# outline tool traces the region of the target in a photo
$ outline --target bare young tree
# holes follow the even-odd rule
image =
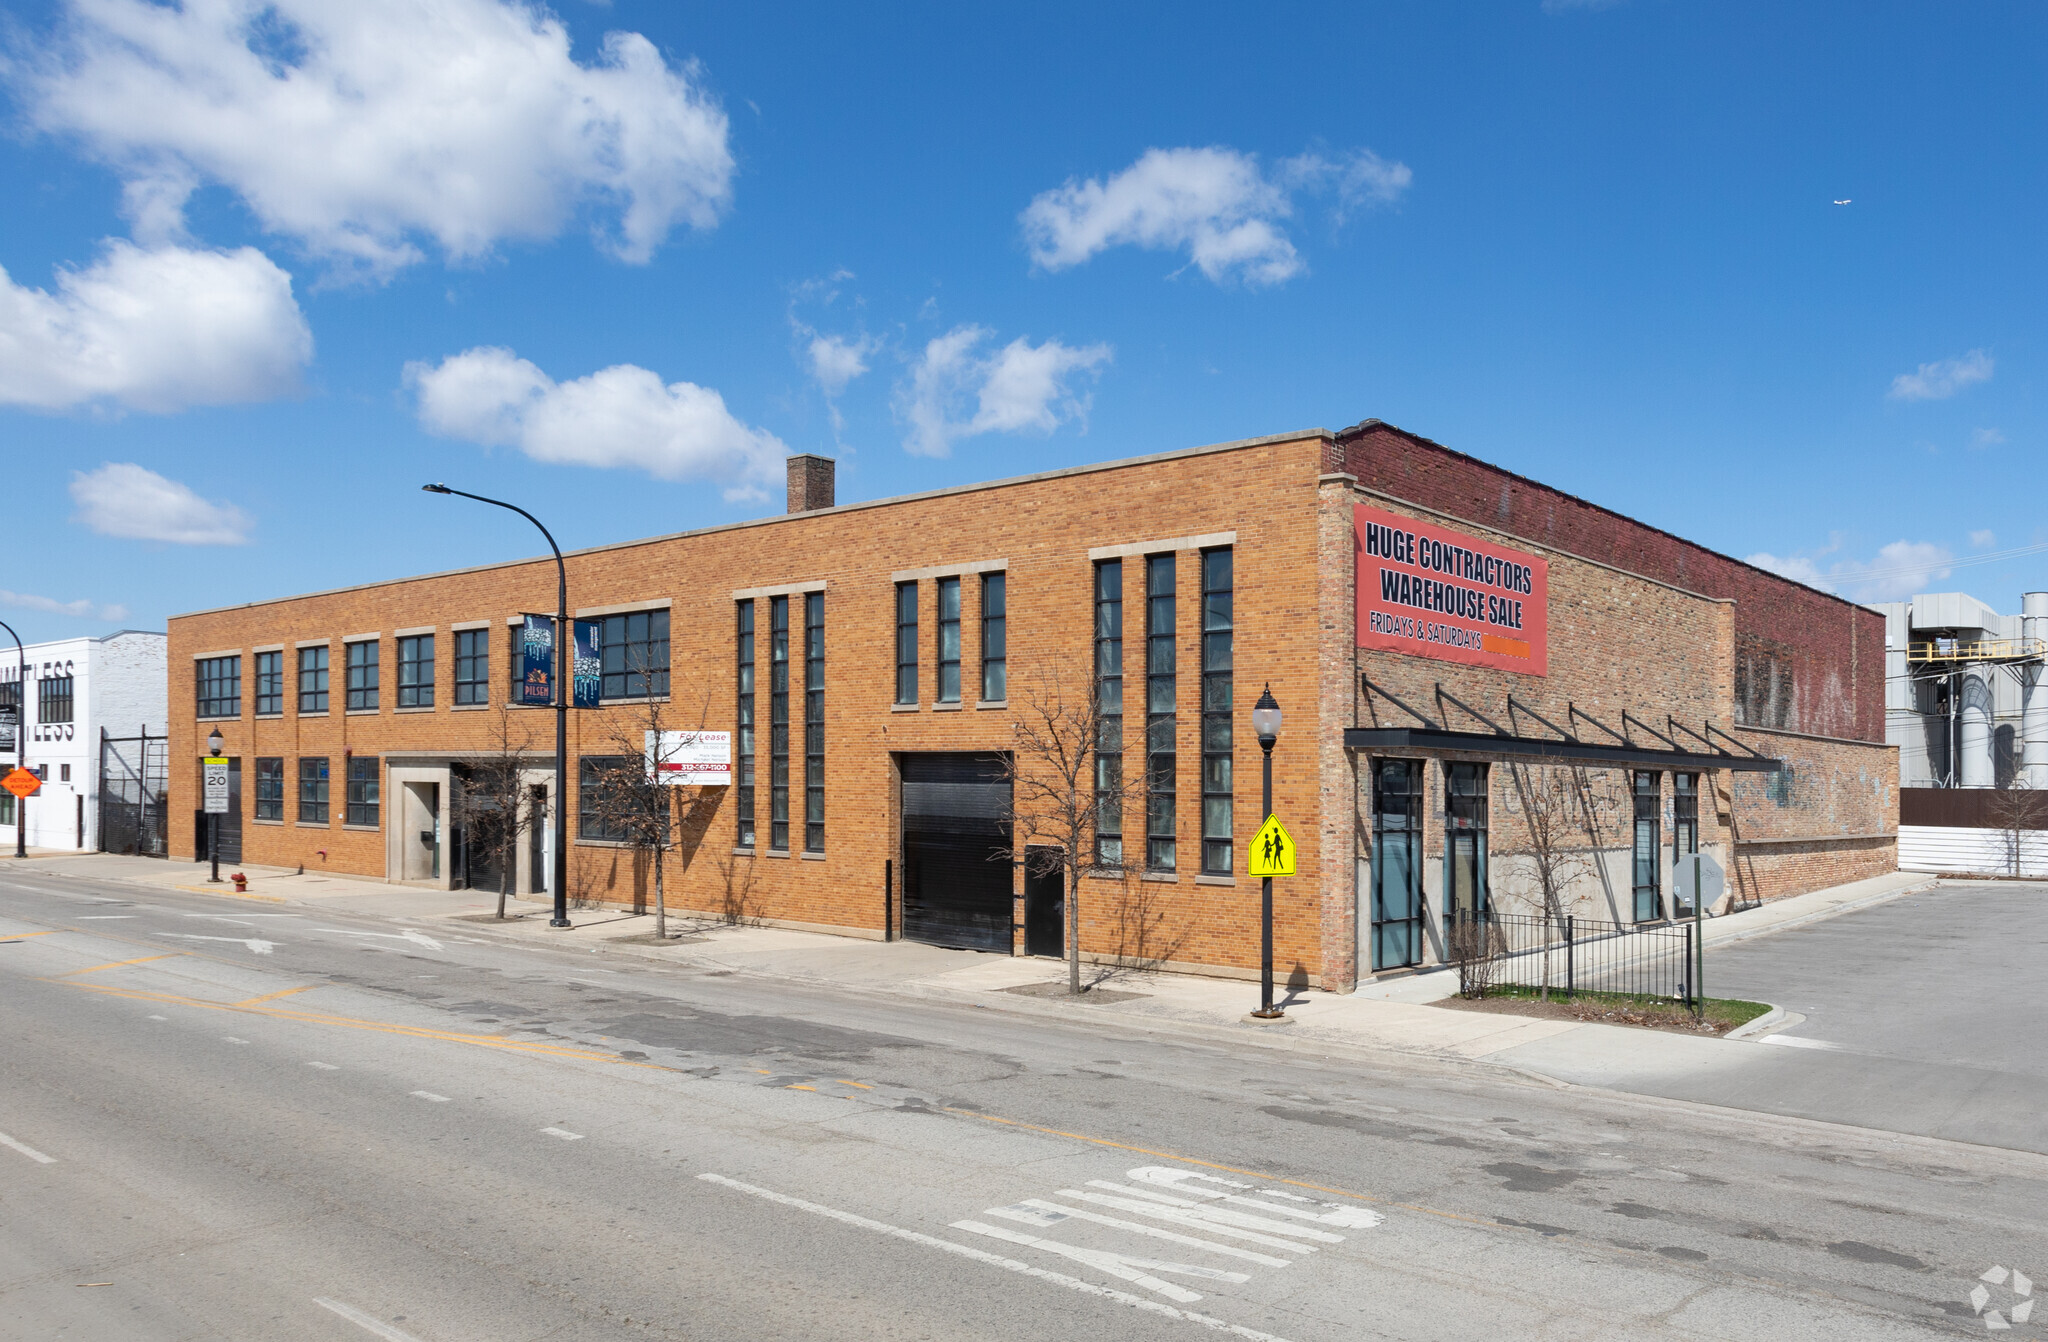
[[[1021,702],[1005,770],[1012,791],[1011,820],[1016,845],[1001,854],[1039,876],[1060,873],[1065,894],[1065,940],[1069,992],[1080,995],[1080,880],[1085,876],[1121,876],[1127,868],[1123,834],[1126,814],[1143,791],[1128,782],[1123,761],[1125,736],[1120,704],[1104,704],[1099,679],[1083,672],[1069,659],[1057,659],[1023,687],[1012,681],[1012,696]]]
[[[1591,872],[1592,861],[1587,850],[1574,842],[1585,801],[1578,788],[1578,779],[1565,769],[1510,763],[1509,769],[1521,810],[1527,857],[1542,905],[1543,926],[1541,999],[1548,1001],[1554,924],[1564,919],[1564,891]]]
[[[1993,792],[1989,799],[1988,814],[1999,835],[2001,855],[2007,874],[2016,877],[2025,875],[2028,865],[2048,837],[2041,832],[2048,829],[2048,794],[2033,788],[2025,777],[2016,773],[2006,786]]]
[[[636,863],[652,866],[656,938],[666,940],[665,868],[668,855],[685,836],[694,834],[717,800],[710,787],[657,782],[657,768],[667,762],[676,733],[700,730],[708,708],[708,698],[695,729],[682,727],[663,696],[652,695],[613,710],[604,740],[609,752],[578,800],[582,813],[597,831],[635,851]]]
[[[498,703],[486,749],[462,761],[459,787],[452,789],[451,820],[461,827],[471,853],[480,850],[494,855],[500,872],[497,917],[502,920],[514,880],[520,839],[544,821],[530,802],[525,774],[531,766],[531,735],[507,702]]]

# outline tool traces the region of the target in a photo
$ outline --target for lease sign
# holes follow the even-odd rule
[[[1355,517],[1357,645],[1541,676],[1547,674],[1547,564],[1543,558],[1433,524],[1356,504]]]

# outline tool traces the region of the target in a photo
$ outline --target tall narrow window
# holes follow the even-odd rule
[[[259,820],[281,821],[283,817],[284,797],[284,760],[280,757],[259,757],[256,761],[256,787],[253,816]]]
[[[1486,764],[1454,762],[1445,765],[1446,803],[1446,877],[1445,886],[1447,911],[1453,919],[1470,919],[1484,913],[1488,906],[1487,854],[1488,840],[1488,772]]]
[[[255,684],[254,713],[259,716],[277,716],[283,713],[284,690],[283,651],[270,651],[253,654]]]
[[[1122,565],[1120,559],[1099,563],[1096,572],[1095,612],[1097,739],[1095,748],[1097,861],[1106,866],[1118,866],[1123,862],[1122,821],[1123,687]]]
[[[402,637],[398,641],[399,673],[398,706],[402,708],[431,707],[435,704],[435,639],[433,634]]]
[[[303,757],[299,759],[299,780],[297,818],[300,823],[325,825],[328,819],[327,810],[329,802],[329,760],[325,757]]]
[[[1634,843],[1633,848],[1633,897],[1635,918],[1638,922],[1655,920],[1661,916],[1659,813],[1661,797],[1661,773],[1639,770],[1633,776]]]
[[[302,714],[325,713],[329,711],[329,671],[330,649],[325,645],[299,649],[298,712]]]
[[[917,654],[918,588],[917,582],[904,582],[896,585],[896,704],[915,705],[918,695]]]
[[[1149,556],[1146,561],[1146,793],[1147,834],[1146,865],[1149,870],[1165,872],[1176,870],[1177,695],[1175,554]]]
[[[1691,856],[1699,851],[1698,811],[1698,775],[1689,773],[1673,773],[1673,855],[1675,860]]]
[[[1202,552],[1202,643],[1201,692],[1203,873],[1228,876],[1233,871],[1233,661],[1234,655],[1233,550],[1217,549]]]
[[[200,659],[196,664],[197,716],[201,718],[239,717],[240,656]],[[50,717],[52,688],[58,681],[47,677],[39,683],[39,722],[70,721],[68,701],[64,718]],[[70,679],[62,678],[65,700],[70,698]]]
[[[755,604],[752,599],[739,602],[737,610],[737,674],[736,755],[735,766],[737,846],[751,848],[755,845]]]
[[[961,626],[960,581],[958,577],[945,577],[937,580],[938,614],[937,639],[937,685],[935,703],[958,703],[960,699]]]
[[[372,641],[346,644],[346,709],[350,711],[376,710],[379,706],[380,682],[380,643]]]
[[[786,853],[789,847],[789,688],[789,598],[773,596],[771,603],[771,721],[771,818],[770,850]]]
[[[824,852],[824,592],[813,592],[806,596],[805,643],[805,851],[815,853]]]
[[[479,705],[488,703],[489,655],[489,629],[482,628],[456,631],[454,636],[455,650],[454,683],[455,704],[460,705]]]
[[[1423,946],[1421,874],[1423,765],[1421,761],[1378,760],[1373,766],[1372,937],[1373,970],[1378,971],[1419,963]]]
[[[981,611],[982,701],[999,702],[1007,699],[1006,614],[1006,574],[1001,571],[983,574]]]
[[[603,617],[600,632],[602,676],[601,699],[642,698],[669,694],[670,679],[670,611],[661,609]]]
[[[350,825],[374,826],[379,823],[380,808],[379,759],[374,756],[352,756],[347,763],[345,822]]]

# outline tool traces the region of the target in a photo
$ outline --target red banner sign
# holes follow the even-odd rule
[[[1540,676],[1547,674],[1547,563],[1543,558],[1420,520],[1356,505],[1354,522],[1357,645]]]

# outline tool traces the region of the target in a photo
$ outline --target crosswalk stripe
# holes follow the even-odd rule
[[[1250,1261],[1273,1267],[1287,1267],[1293,1261],[1230,1245],[1221,1244],[1176,1232],[1034,1198],[1011,1206],[986,1209],[986,1214],[1048,1227],[1063,1219],[1078,1219]]]

